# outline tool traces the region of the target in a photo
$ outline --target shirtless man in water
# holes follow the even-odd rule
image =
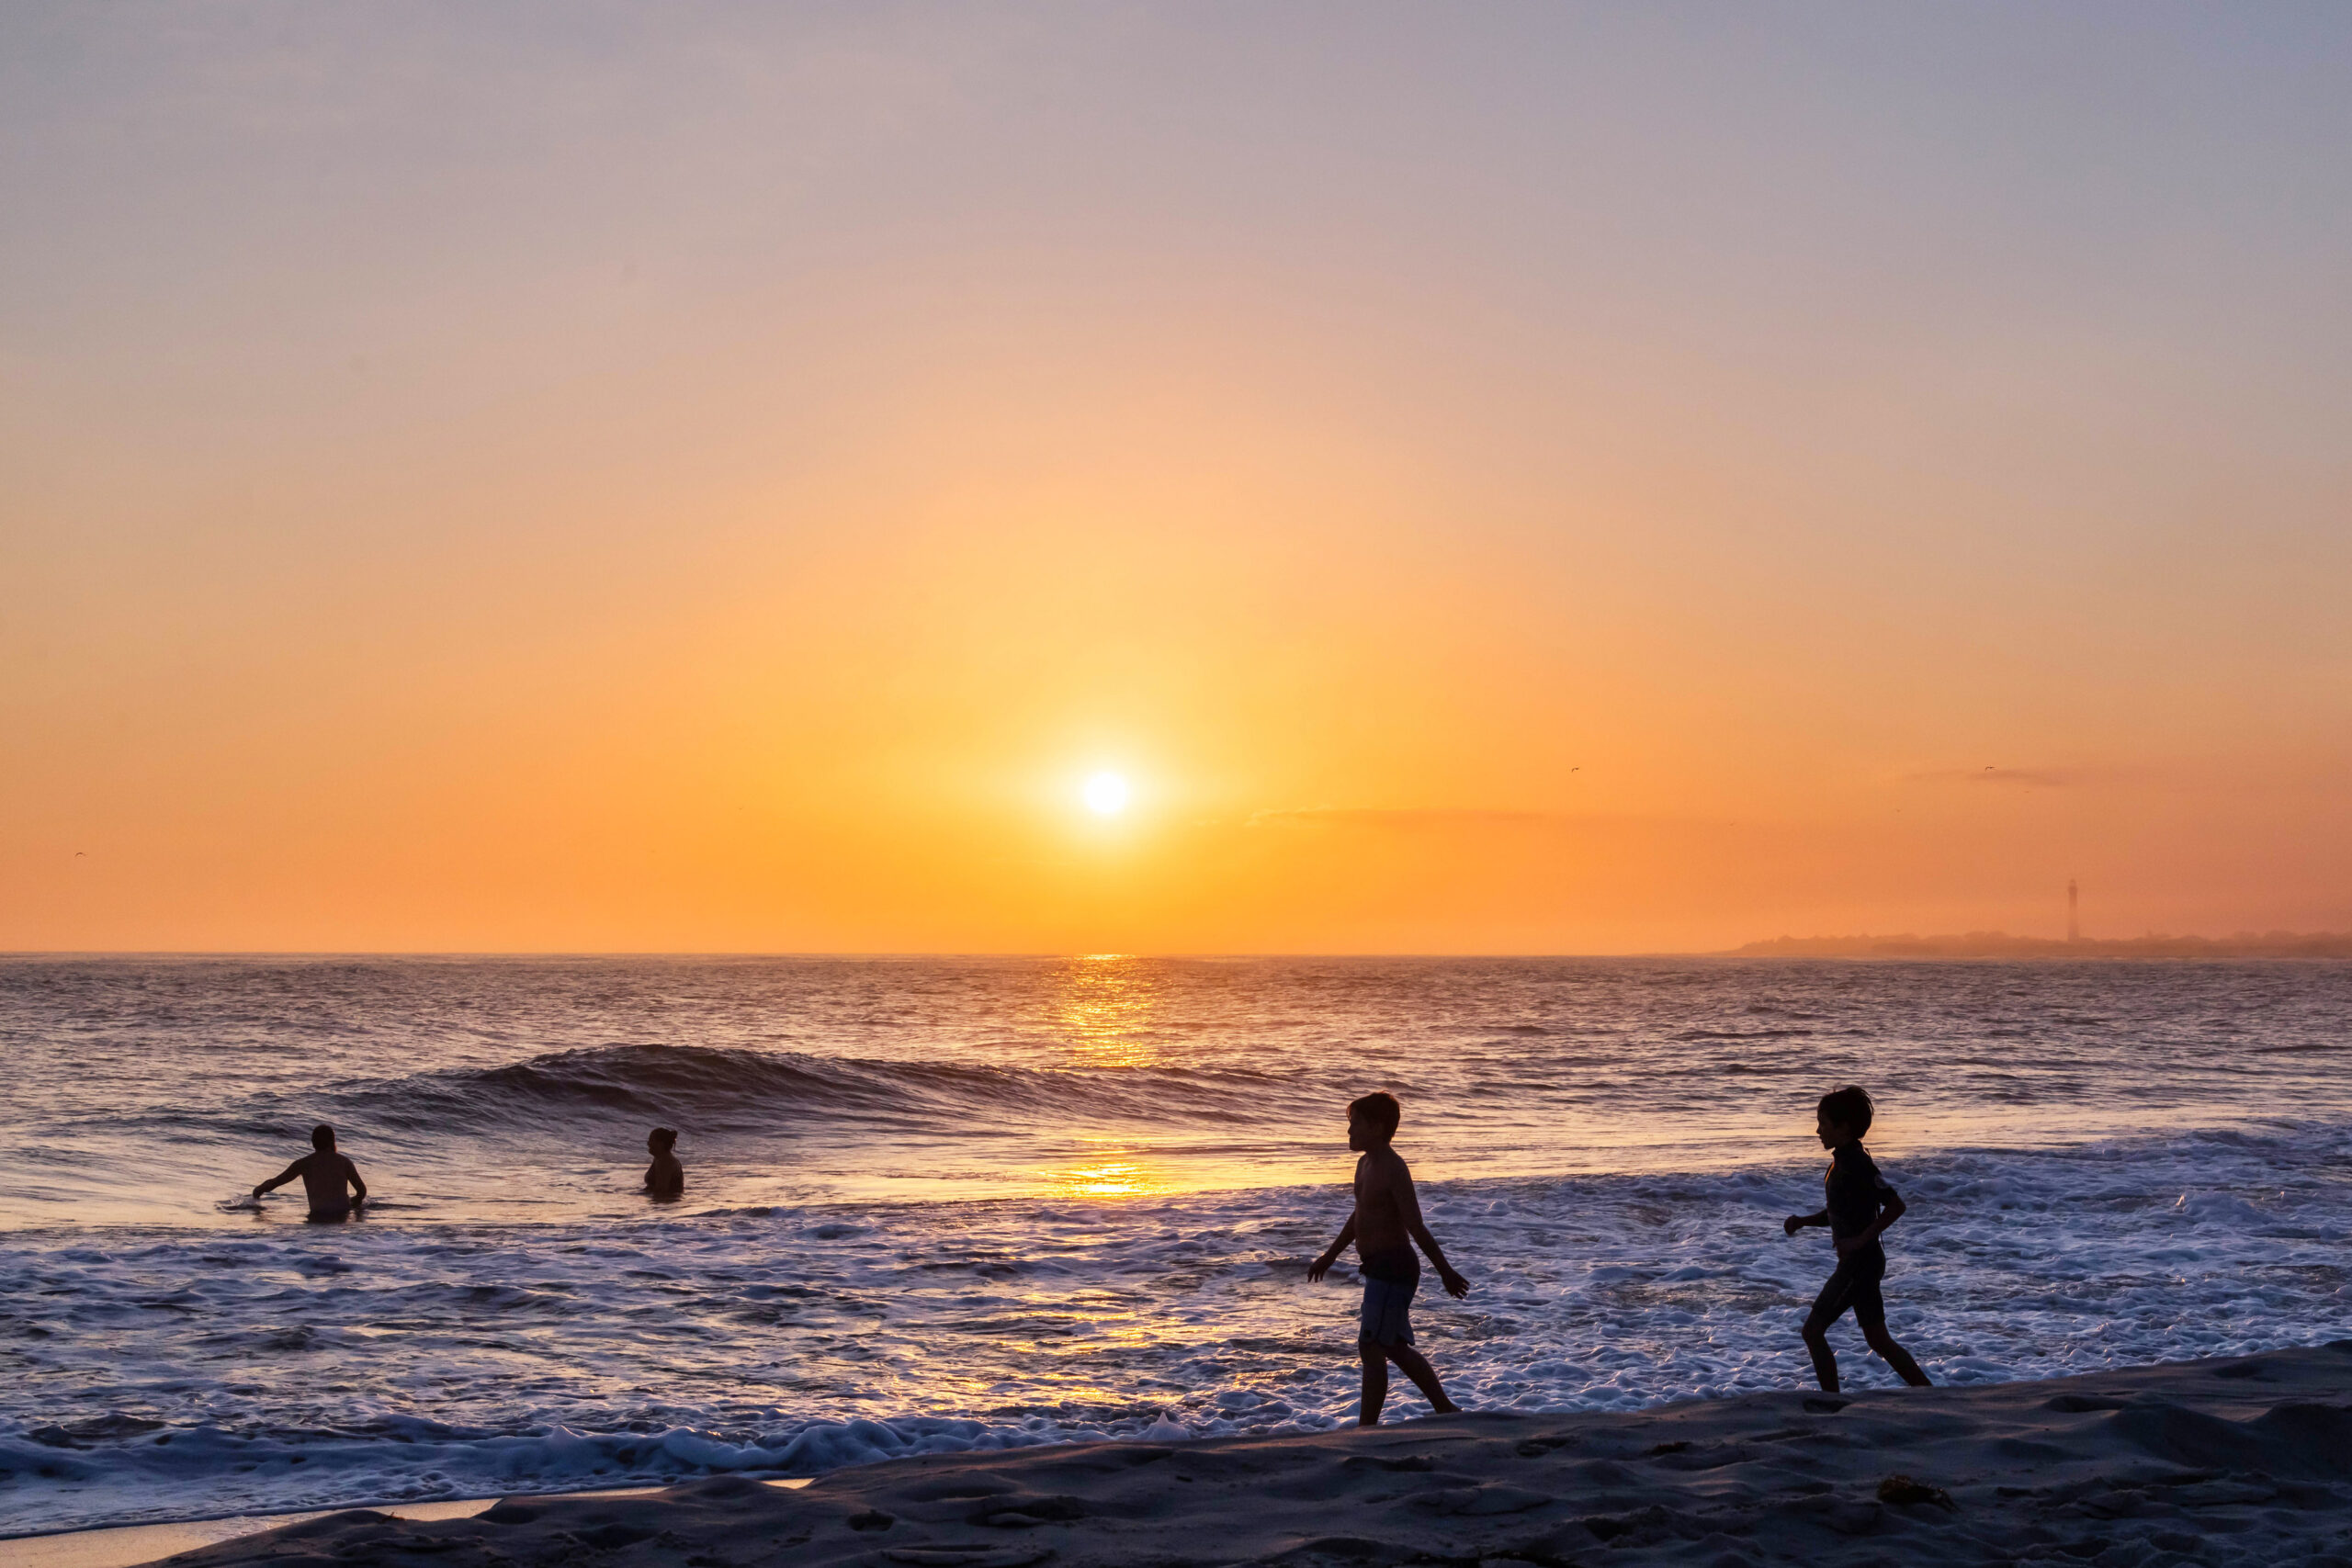
[[[321,1124],[312,1129],[313,1152],[294,1161],[278,1176],[256,1186],[252,1192],[255,1199],[299,1178],[304,1182],[311,1221],[338,1221],[356,1215],[367,1200],[367,1188],[352,1161],[335,1151],[335,1134],[330,1125]],[[346,1184],[356,1195],[346,1197]]]
[[[1308,1267],[1308,1281],[1319,1281],[1351,1241],[1358,1249],[1364,1289],[1358,1346],[1363,1370],[1360,1426],[1377,1426],[1388,1386],[1387,1363],[1393,1360],[1430,1399],[1434,1414],[1456,1413],[1428,1360],[1414,1348],[1408,1306],[1419,1283],[1419,1264],[1411,1245],[1416,1242],[1437,1269],[1447,1292],[1457,1299],[1467,1294],[1470,1283],[1451,1267],[1422,1220],[1408,1167],[1390,1145],[1402,1116],[1397,1100],[1384,1091],[1359,1098],[1349,1106],[1349,1147],[1361,1153],[1353,1179],[1355,1210],[1334,1243]]]

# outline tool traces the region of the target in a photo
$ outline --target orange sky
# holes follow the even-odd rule
[[[2091,934],[2352,927],[2349,276],[2352,28],[2340,11],[1991,8],[1970,21],[1729,6],[1662,13],[1353,8],[617,9],[576,28],[526,6],[330,13],[291,6],[183,12],[175,28],[71,7],[12,10],[0,35],[0,949],[1607,952],[1720,947],[1784,932],[2063,929],[2064,882],[2079,876]],[[1098,819],[1077,792],[1102,767],[1135,781],[1133,809]]]

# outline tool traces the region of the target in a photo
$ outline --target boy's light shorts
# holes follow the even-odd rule
[[[1384,1346],[1414,1344],[1408,1307],[1418,1287],[1418,1280],[1393,1281],[1366,1278],[1361,1312],[1360,1342]]]

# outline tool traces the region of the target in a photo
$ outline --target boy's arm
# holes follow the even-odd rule
[[[1830,1222],[1826,1208],[1809,1214],[1789,1216],[1784,1221],[1784,1234],[1793,1236],[1801,1228],[1827,1225]]]
[[[1452,1268],[1424,1221],[1418,1204],[1417,1194],[1408,1169],[1400,1158],[1395,1177],[1396,1203],[1408,1233],[1435,1267],[1448,1293],[1457,1298],[1465,1296],[1470,1288],[1468,1280]]]
[[[1879,1218],[1849,1236],[1840,1236],[1837,1244],[1837,1256],[1842,1258],[1886,1235],[1886,1228],[1904,1216],[1903,1199],[1896,1197],[1894,1187],[1879,1187]]]
[[[364,1204],[368,1197],[368,1190],[354,1163],[345,1158],[345,1172],[356,1194],[354,1205]]]
[[[1841,1258],[1859,1247],[1875,1241],[1906,1212],[1906,1206],[1892,1187],[1882,1187],[1879,1193],[1881,1206],[1877,1219],[1862,1231],[1839,1242],[1837,1249]]]
[[[277,1176],[255,1186],[253,1190],[253,1196],[257,1198],[297,1179],[300,1174],[304,1160],[297,1159]]]
[[[1352,1213],[1339,1235],[1328,1249],[1310,1264],[1307,1273],[1309,1282],[1319,1281],[1347,1247],[1353,1242],[1357,1230],[1356,1217]]]

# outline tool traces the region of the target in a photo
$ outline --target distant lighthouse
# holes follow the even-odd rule
[[[2078,888],[2075,879],[2070,878],[2067,888],[2067,942],[2072,943],[2079,942],[2078,908]]]

